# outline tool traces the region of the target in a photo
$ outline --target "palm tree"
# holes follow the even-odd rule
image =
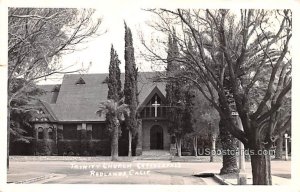
[[[124,104],[124,100],[122,99],[119,101],[115,101],[110,99],[110,100],[105,101],[100,103],[99,109],[96,113],[100,116],[105,115],[109,123],[108,128],[111,138],[111,151],[112,161],[116,161],[118,157],[118,139],[119,135],[120,121],[124,121],[124,115],[128,115],[130,112],[128,104]]]

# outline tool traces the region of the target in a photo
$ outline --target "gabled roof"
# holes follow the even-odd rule
[[[36,112],[32,112],[33,118],[30,120],[33,122],[37,122],[46,121],[41,119],[47,118],[46,122],[57,122],[57,118],[54,113],[49,103],[46,102],[39,99],[34,103],[37,105],[38,105],[40,110],[44,112],[43,114],[38,113]]]
[[[51,118],[52,119],[54,120],[52,121],[57,121],[58,119],[52,109],[49,103],[44,101],[40,100],[41,104],[45,107],[45,109],[49,114]]]
[[[41,99],[44,102],[51,108],[51,110],[58,121],[71,122],[80,121],[84,122],[93,121],[104,121],[106,116],[99,117],[96,113],[100,102],[107,100],[107,96],[108,88],[106,83],[103,83],[108,75],[107,73],[104,74],[66,74],[63,79],[57,99],[56,104],[49,104],[51,100],[51,96],[44,95]],[[138,76],[138,82],[139,100],[140,106],[152,91],[154,88],[159,90],[161,94],[165,95],[165,83],[161,82],[153,82],[151,79],[157,75],[153,72],[140,72]],[[79,85],[76,84],[80,78],[86,83]],[[124,74],[121,74],[121,79],[123,85],[124,82]],[[50,91],[51,86],[44,86]],[[47,94],[52,93],[48,91]],[[56,85],[52,85],[52,88]]]
[[[157,85],[151,90],[149,91],[152,91],[148,94],[147,95],[145,99],[144,99],[142,103],[140,103],[138,111],[142,110],[143,107],[147,105],[147,104],[156,93],[162,100],[163,101],[165,101],[165,96],[157,86]]]

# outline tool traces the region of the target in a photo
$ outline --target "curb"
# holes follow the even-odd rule
[[[205,177],[209,177],[211,178],[222,185],[232,185],[232,184],[228,182],[217,174],[218,173],[208,173],[200,172],[202,173],[195,174],[192,176],[207,178]]]
[[[53,174],[49,174],[51,175],[46,175],[33,178],[21,181],[11,182],[14,184],[28,184],[36,182],[43,180],[48,179],[55,177],[55,175]]]
[[[194,159],[189,160],[187,159],[171,159],[172,162],[184,162],[189,163],[187,162],[196,163],[213,163],[208,161],[207,161],[199,159],[200,160]],[[218,163],[221,161],[214,161],[216,162],[212,162],[214,163]]]
[[[214,174],[213,178],[218,182],[222,184],[220,185],[232,185],[232,184],[228,182],[224,179],[219,176],[220,175]]]

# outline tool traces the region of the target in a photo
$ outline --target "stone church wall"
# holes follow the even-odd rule
[[[57,126],[56,124],[48,123],[38,123],[40,124],[35,124],[34,128],[34,137],[36,138],[33,143],[34,150],[34,154],[37,155],[57,155],[57,148],[56,141],[57,133],[56,135]],[[51,130],[51,136],[50,133],[49,133]],[[43,138],[38,138],[41,137]]]

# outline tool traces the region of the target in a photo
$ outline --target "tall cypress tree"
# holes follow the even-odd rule
[[[121,91],[122,87],[120,77],[120,71],[119,64],[120,66],[120,61],[117,54],[112,45],[111,48],[110,57],[109,74],[107,83],[108,85],[108,92],[107,99],[113,100],[118,103],[121,98]],[[109,112],[106,115],[106,123],[108,130],[109,133],[111,137],[111,154],[114,160],[118,155],[118,142],[119,132],[118,128],[115,127],[115,123],[113,121],[113,117],[114,115]]]
[[[166,96],[167,104],[169,107],[168,112],[169,132],[175,136],[178,156],[181,156],[181,145],[182,139],[185,134],[191,130],[191,126],[187,127],[186,126],[191,124],[189,116],[191,114],[188,114],[190,109],[187,109],[186,101],[190,99],[185,96],[188,96],[184,93],[187,91],[183,89],[183,82],[178,80],[174,81],[168,81],[166,87]],[[176,77],[176,74],[180,73],[180,65],[175,58],[178,58],[179,52],[176,36],[174,31],[173,35],[169,36],[167,64],[167,76]]]
[[[128,156],[132,155],[131,145],[132,141],[132,137],[133,135],[134,137],[137,132],[138,127],[137,118],[137,114],[138,99],[137,94],[138,96],[137,89],[137,73],[138,71],[136,67],[134,53],[134,49],[133,45],[132,34],[130,29],[124,22],[125,26],[125,55],[124,53],[125,61],[125,78],[124,89],[125,103],[129,105],[130,110],[130,114],[125,119],[126,125],[129,132],[129,145]]]
[[[118,59],[118,55],[116,51],[114,49],[112,44],[111,48],[110,59],[109,71],[108,84],[108,94],[107,99],[113,99],[114,101],[118,101],[121,99],[122,95],[122,90],[121,92],[122,87],[120,77],[120,70],[119,66],[120,64],[120,60]]]
[[[172,62],[171,53],[172,41],[173,43],[171,35],[169,35],[168,42],[167,65],[166,70],[166,74],[167,76],[171,76],[172,70]],[[169,80],[166,84],[166,101],[168,106],[170,106],[172,105],[172,101],[174,97],[173,94],[173,83],[170,81]],[[168,113],[171,113],[172,109],[170,107],[168,110]]]
[[[176,103],[175,93],[174,89],[175,85],[174,81],[170,81],[172,80],[166,82],[166,104],[170,107],[168,108],[167,109],[168,127],[170,134],[174,134],[174,127],[175,123],[174,123],[176,112]],[[172,77],[174,73],[174,68],[175,62],[174,64],[173,45],[173,39],[171,34],[170,34],[168,39],[167,64],[166,71],[166,75]]]

